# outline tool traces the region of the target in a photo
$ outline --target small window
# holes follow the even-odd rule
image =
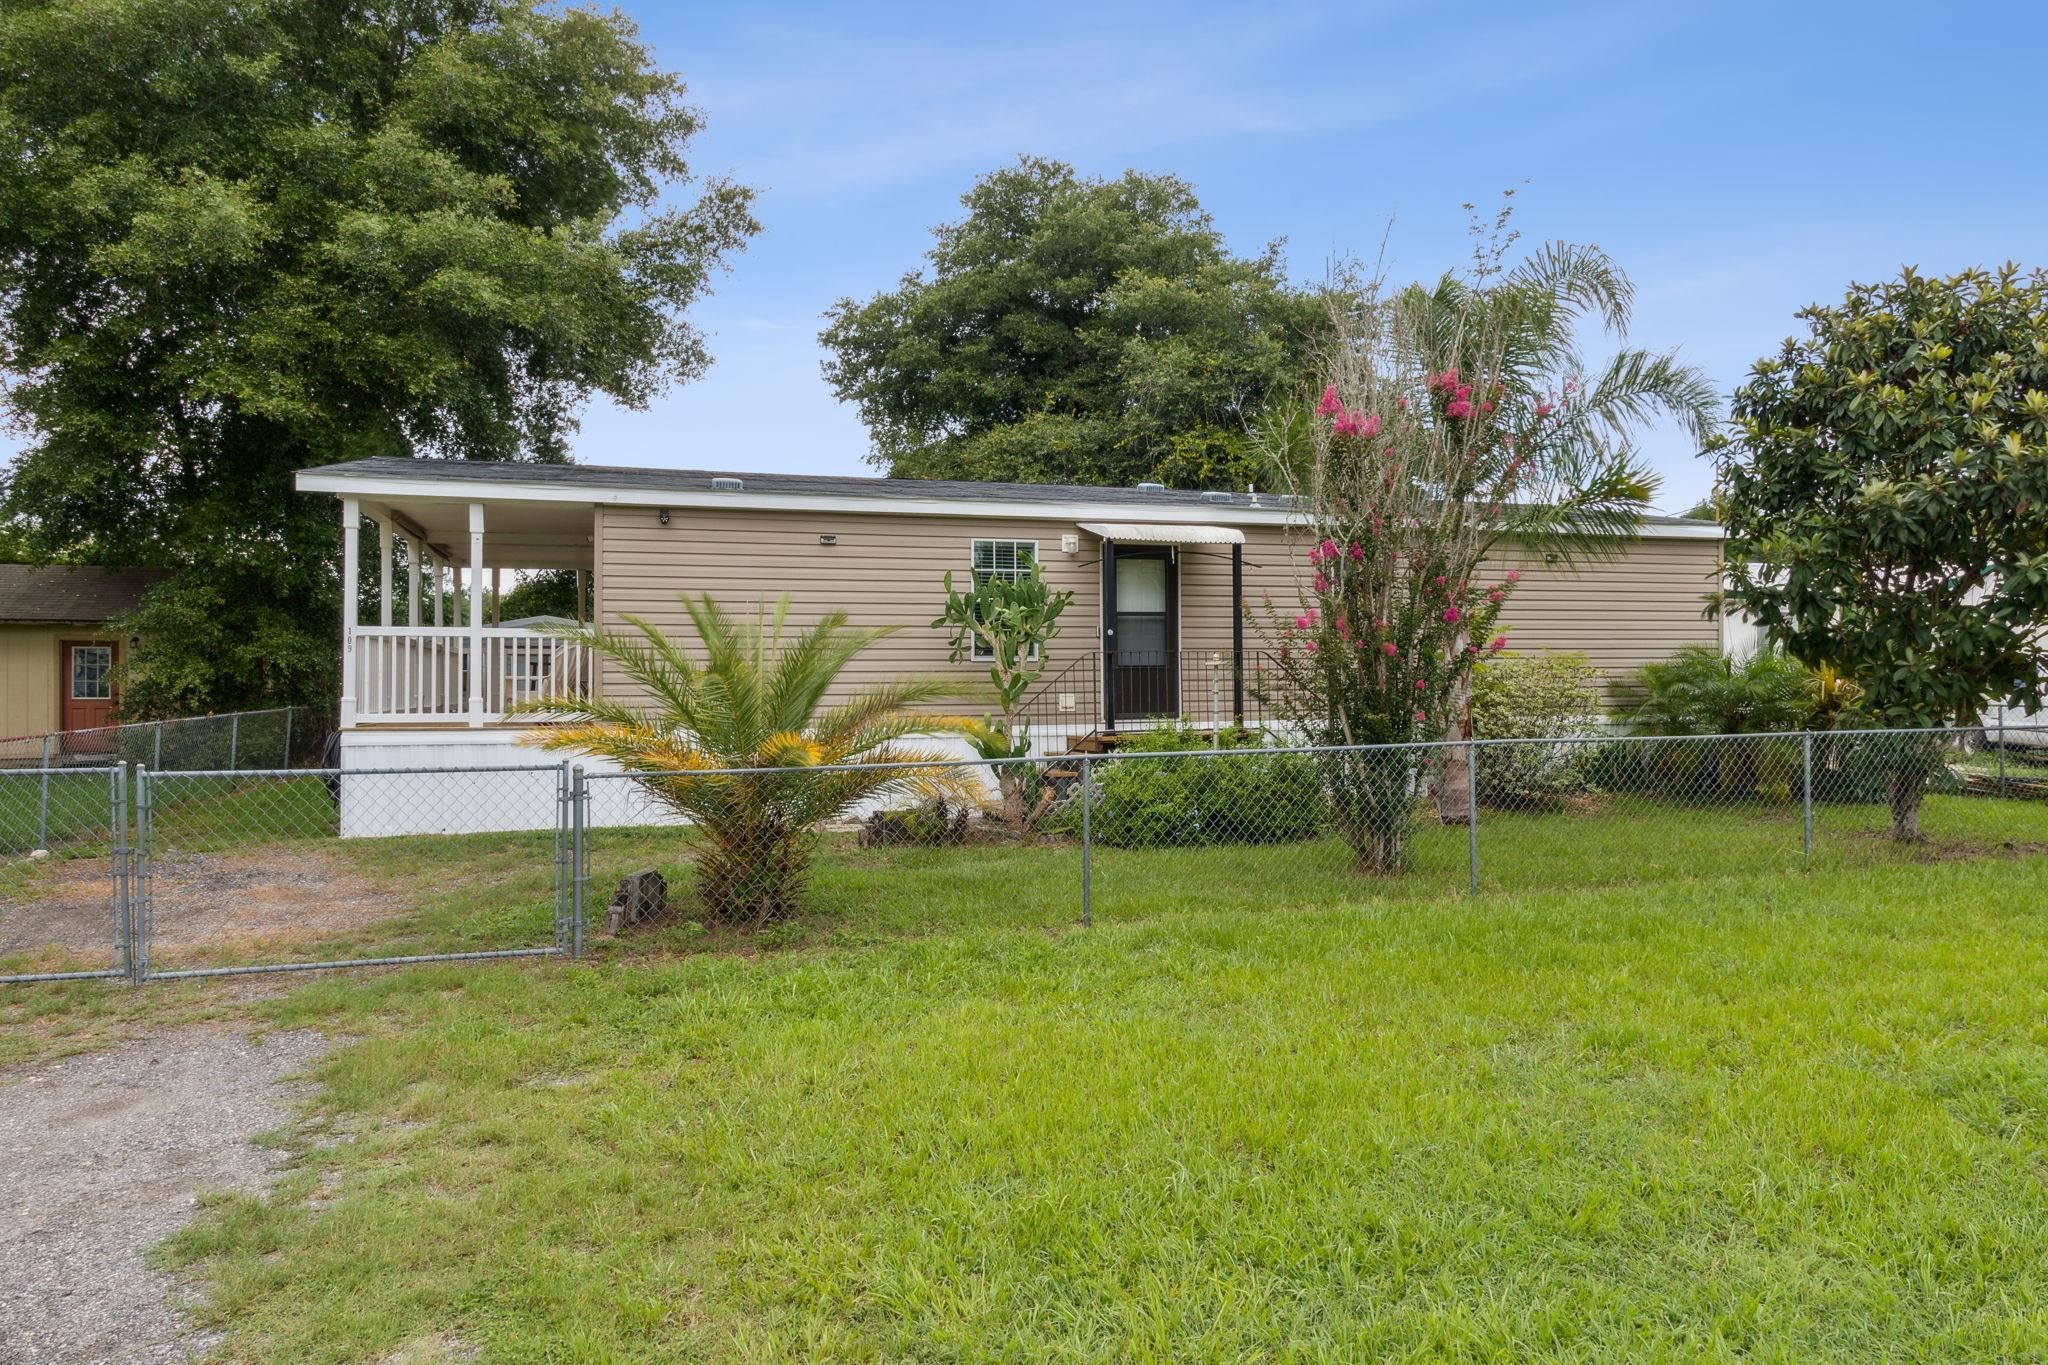
[[[1034,540],[975,539],[971,543],[971,567],[977,584],[996,576],[1015,581],[1028,576],[1037,562],[1038,542]],[[993,659],[993,652],[977,640],[973,645],[971,658],[984,661]],[[1037,659],[1037,650],[1033,649],[1029,657]]]
[[[72,646],[70,653],[70,695],[73,700],[111,700],[112,646],[96,645],[92,646]]]

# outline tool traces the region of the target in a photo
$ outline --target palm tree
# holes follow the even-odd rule
[[[561,723],[529,741],[545,749],[600,755],[639,775],[644,788],[690,822],[705,840],[696,857],[696,893],[714,919],[758,926],[792,912],[807,881],[816,826],[868,800],[905,793],[977,800],[969,775],[937,751],[905,744],[914,735],[960,730],[962,722],[913,709],[958,690],[938,680],[908,680],[868,687],[829,707],[823,701],[851,660],[897,628],[851,629],[844,612],[830,612],[808,629],[789,630],[786,594],[751,623],[730,619],[709,595],[682,599],[701,645],[702,662],[652,623],[628,615],[633,631],[566,627],[556,633],[610,660],[648,706],[594,698],[533,702],[516,712]],[[848,764],[909,765],[890,768],[847,768]]]
[[[1637,733],[1666,736],[1731,735],[1798,730],[1825,700],[1821,678],[1804,665],[1775,650],[1764,650],[1738,664],[1710,645],[1688,645],[1665,660],[1643,666],[1636,676],[1644,697],[1633,718]]]
[[[1581,325],[1593,319],[1608,339],[1623,341],[1631,320],[1635,286],[1617,264],[1596,246],[1549,241],[1509,267],[1502,264],[1515,241],[1505,208],[1483,240],[1472,272],[1444,274],[1434,286],[1412,285],[1392,295],[1390,335],[1400,338],[1406,366],[1486,376],[1501,387],[1495,400],[1503,410],[1539,411],[1546,416],[1540,448],[1501,446],[1463,469],[1464,486],[1446,489],[1445,507],[1469,503],[1475,490],[1497,485],[1507,460],[1522,460],[1516,495],[1462,528],[1479,558],[1508,541],[1565,567],[1615,558],[1627,549],[1658,484],[1655,474],[1634,450],[1641,426],[1663,416],[1703,444],[1719,418],[1719,397],[1707,374],[1669,354],[1620,345],[1602,366],[1589,367],[1580,348]],[[1462,822],[1468,808],[1465,751],[1453,748],[1447,755],[1437,790],[1439,813],[1446,822]],[[1453,716],[1466,713],[1469,688],[1454,701]]]
[[[1793,731],[1809,725],[1827,700],[1816,672],[1776,650],[1764,650],[1738,664],[1710,645],[1684,646],[1666,660],[1641,667],[1636,678],[1644,696],[1631,721],[1637,734],[1663,736],[1744,736]],[[1745,798],[1757,792],[1765,742],[1753,739],[1733,739],[1679,747],[1658,757],[1666,763],[1694,769],[1695,797]]]
[[[1520,485],[1523,495],[1488,523],[1490,541],[1513,539],[1570,564],[1617,555],[1638,525],[1658,480],[1633,449],[1640,426],[1661,416],[1676,421],[1695,441],[1705,442],[1719,416],[1719,397],[1706,373],[1668,354],[1622,345],[1598,368],[1588,366],[1580,349],[1581,323],[1597,317],[1600,331],[1617,342],[1627,335],[1635,289],[1624,272],[1599,247],[1551,241],[1503,271],[1497,262],[1514,237],[1505,234],[1471,275],[1446,274],[1433,288],[1415,284],[1397,294],[1396,305],[1425,365],[1487,375],[1505,387],[1505,406],[1544,406],[1552,417],[1534,473]],[[1482,483],[1493,471],[1477,470]]]

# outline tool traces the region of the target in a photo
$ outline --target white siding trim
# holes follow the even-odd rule
[[[1139,505],[931,498],[866,497],[847,495],[726,492],[657,488],[609,488],[530,484],[482,484],[467,480],[368,478],[303,471],[296,476],[299,491],[378,498],[443,500],[457,503],[528,502],[628,506],[919,515],[986,519],[1081,520],[1185,524],[1191,508],[1179,504],[1150,509]],[[1304,519],[1285,508],[1216,505],[1200,508],[1203,521],[1244,525],[1304,524]],[[1649,523],[1638,530],[1641,538],[1723,539],[1721,528],[1710,524],[1678,526]]]

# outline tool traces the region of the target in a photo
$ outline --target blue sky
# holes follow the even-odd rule
[[[1636,344],[1677,348],[1726,390],[1795,328],[1795,310],[1909,263],[1938,272],[2011,259],[2048,264],[2048,121],[2041,108],[2048,0],[1881,3],[1370,4],[1245,6],[721,4],[619,0],[707,118],[693,155],[697,168],[757,186],[763,232],[692,317],[710,336],[715,365],[641,412],[593,404],[574,447],[585,462],[865,473],[866,433],[820,378],[816,331],[832,301],[882,290],[920,263],[933,224],[955,217],[972,178],[1025,152],[1063,159],[1099,176],[1135,167],[1185,176],[1237,251],[1285,237],[1292,273],[1312,280],[1333,256],[1373,256],[1386,235],[1395,276],[1430,276],[1466,258],[1464,204],[1516,187],[1524,235],[1599,243],[1637,283]],[[1664,477],[1661,507],[1686,507],[1708,488],[1709,472],[1677,432],[1659,431],[1644,446]]]
[[[764,231],[694,318],[711,336],[714,368],[641,413],[594,406],[575,448],[586,462],[864,473],[865,431],[818,375],[820,313],[840,295],[868,296],[919,265],[931,224],[954,217],[973,176],[1029,151],[1108,176],[1132,166],[1185,176],[1238,251],[1284,236],[1292,273],[1313,279],[1332,255],[1374,255],[1391,222],[1392,273],[1430,276],[1465,259],[1465,201],[1491,205],[1502,188],[1516,187],[1525,236],[1598,242],[1637,282],[1636,344],[1678,348],[1727,389],[1795,327],[1794,310],[1909,262],[1938,271],[2009,259],[2048,262],[2048,162],[2040,100],[2048,4],[1736,4],[1117,6],[657,4],[625,3],[665,67],[682,73],[707,121],[694,162],[758,187]],[[1659,504],[1679,508],[1706,490],[1709,473],[1676,432],[1656,432],[1644,444],[1666,480]]]

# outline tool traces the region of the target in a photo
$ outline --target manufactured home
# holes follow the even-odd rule
[[[858,625],[902,627],[856,662],[849,683],[907,675],[957,677],[964,695],[952,711],[979,714],[986,666],[949,660],[946,634],[928,625],[943,607],[945,573],[1017,573],[1036,562],[1051,585],[1075,593],[1028,705],[1036,745],[1045,753],[1177,718],[1199,725],[1260,720],[1261,621],[1269,601],[1292,615],[1305,565],[1301,524],[1286,499],[1267,494],[931,481],[713,471],[377,458],[301,471],[298,488],[338,499],[344,533],[341,752],[345,768],[473,766],[534,761],[518,740],[530,724],[504,716],[520,700],[616,692],[621,682],[573,644],[540,630],[488,620],[489,588],[517,570],[575,570],[583,616],[616,627],[630,614],[687,635],[680,595],[707,592],[735,612],[789,593],[797,622],[840,608]],[[1498,567],[1522,570],[1509,618],[1514,649],[1582,649],[1616,678],[1687,643],[1717,643],[1719,626],[1701,610],[1715,584],[1721,531],[1711,523],[1652,517],[1615,558],[1576,571],[1512,550]],[[358,584],[374,586],[375,619],[357,619]]]

